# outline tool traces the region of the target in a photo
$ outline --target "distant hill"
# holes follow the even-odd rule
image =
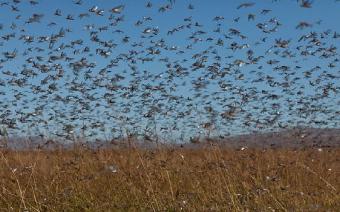
[[[223,139],[218,139],[218,143],[229,147],[238,148],[246,147],[253,148],[292,148],[327,147],[340,147],[340,129],[326,129],[306,128],[302,129],[300,128],[291,129],[276,132],[262,133],[257,133],[230,137]]]
[[[257,133],[219,138],[202,139],[198,140],[194,143],[189,143],[179,144],[177,145],[186,148],[198,148],[211,144],[217,144],[223,147],[240,149],[241,148],[298,148],[296,149],[304,148],[340,148],[340,129],[329,129],[307,128],[293,128],[295,129],[284,130],[276,132],[261,133]],[[73,147],[74,143],[68,142],[66,143],[49,140],[49,141],[44,140],[39,137],[30,137],[29,139],[25,138],[13,138],[9,139],[8,146],[11,149],[35,149],[40,148],[44,149],[67,148]],[[81,144],[91,148],[116,148],[129,146],[127,140],[121,139],[123,140],[107,141],[100,141],[83,143]],[[156,142],[132,139],[132,143],[136,146],[144,148],[153,148],[157,146]],[[161,146],[167,146],[167,142],[162,142]]]

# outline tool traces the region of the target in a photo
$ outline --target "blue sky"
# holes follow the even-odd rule
[[[244,81],[235,80],[234,76],[227,76],[228,81],[236,86],[247,89],[255,86],[258,91],[265,90],[284,95],[281,89],[271,88],[263,83],[250,83],[258,76],[250,71],[257,70],[258,66],[263,66],[261,73],[282,80],[283,76],[276,72],[265,61],[272,59],[280,59],[280,65],[303,67],[295,75],[303,76],[302,72],[318,65],[324,70],[339,76],[339,67],[331,69],[327,68],[334,58],[326,59],[299,56],[292,58],[282,58],[267,52],[273,45],[276,39],[291,40],[290,49],[297,53],[295,48],[302,44],[297,41],[302,35],[314,31],[320,33],[330,30],[340,33],[339,15],[340,3],[334,0],[314,1],[311,9],[303,8],[295,0],[267,1],[257,1],[253,7],[236,9],[243,1],[230,0],[194,1],[183,1],[177,0],[170,10],[163,13],[157,10],[168,1],[152,1],[152,8],[145,8],[147,1],[83,1],[83,5],[78,5],[66,0],[54,1],[40,0],[38,5],[32,6],[27,0],[15,5],[11,0],[8,5],[0,6],[0,23],[4,28],[0,31],[1,37],[15,32],[15,38],[6,41],[0,38],[2,52],[18,50],[18,55],[15,59],[3,62],[0,69],[0,78],[10,81],[11,77],[6,76],[1,72],[8,70],[14,73],[19,73],[27,58],[39,56],[43,57],[42,63],[53,65],[47,62],[49,55],[59,54],[63,51],[51,51],[46,44],[37,42],[38,36],[50,36],[57,33],[62,29],[71,29],[62,39],[55,44],[53,50],[62,44],[66,45],[72,41],[80,39],[84,41],[83,46],[75,45],[75,49],[82,50],[86,45],[91,49],[90,53],[74,54],[68,49],[64,51],[76,61],[84,57],[89,61],[98,65],[90,71],[94,77],[113,59],[132,50],[145,51],[151,40],[155,41],[163,39],[168,47],[175,47],[174,51],[162,50],[153,62],[137,63],[138,70],[142,73],[144,70],[154,75],[167,75],[165,64],[156,59],[169,57],[172,64],[178,63],[190,69],[190,65],[194,62],[192,55],[199,53],[212,46],[222,58],[221,64],[225,66],[237,59],[246,60],[245,52],[251,49],[256,56],[264,56],[265,60],[259,64],[241,67],[239,71],[246,77]],[[198,70],[185,77],[168,82],[164,79],[154,81],[144,80],[144,84],[156,85],[162,81],[167,87],[178,87],[171,93],[183,98],[193,98],[200,110],[194,112],[191,118],[180,120],[175,120],[159,115],[158,123],[177,122],[180,128],[184,129],[189,119],[193,126],[200,126],[205,118],[203,101],[209,102],[218,112],[222,112],[227,106],[208,98],[194,98],[195,92],[191,86],[191,81],[207,74],[207,70]],[[115,26],[110,26],[109,30],[99,33],[99,38],[103,40],[111,40],[118,45],[107,58],[98,55],[95,50],[99,46],[90,41],[89,30],[85,30],[85,26],[94,26],[94,30],[113,22],[107,19],[110,15],[109,9],[124,4],[124,9],[122,13],[114,16],[125,20]],[[0,97],[3,102],[14,100],[15,90],[23,91],[26,95],[16,107],[11,106],[11,118],[17,118],[21,115],[17,112],[29,113],[42,103],[35,99],[36,95],[26,88],[17,88],[8,85],[4,88],[6,94]],[[98,98],[91,103],[91,107],[95,108],[93,112],[84,116],[91,117],[89,123],[104,123],[105,128],[109,128],[111,120],[107,116],[107,111],[101,97],[105,91],[100,88],[94,88],[88,93]],[[66,73],[64,77],[57,82],[60,89],[57,93],[61,96],[77,96],[81,99],[81,93],[70,94],[64,84],[73,82],[84,83],[83,72],[79,77],[75,77],[67,63],[58,61],[63,67]],[[73,106],[78,107],[78,103],[72,103],[65,105],[52,101],[53,95],[48,95],[47,105],[44,109],[44,117],[48,120],[48,113],[59,107],[66,115],[66,119],[72,126],[83,122],[81,113],[72,121],[68,120],[71,114],[67,114]],[[117,67],[110,68],[108,75],[120,74],[126,77],[121,83],[127,86],[130,81],[137,80],[130,75],[131,71],[128,63],[121,61]],[[240,124],[245,118],[241,116],[227,126],[222,120],[219,130],[224,133],[237,132],[250,132]],[[267,22],[271,19],[278,20],[281,24],[276,33],[266,34],[257,29],[256,24]],[[323,100],[332,109],[331,116],[338,109],[339,97],[338,93],[331,93],[329,97]],[[168,35],[168,31],[185,23],[184,19],[190,17],[193,24],[198,23],[201,27],[193,27]],[[201,29],[207,33],[198,37],[204,40],[195,44],[191,50],[185,48],[192,43],[188,38],[196,31]],[[229,40],[224,38],[222,34],[228,34],[230,28],[237,29],[248,38],[244,39],[234,38]],[[127,115],[131,120],[140,116],[139,106],[131,106],[131,112],[124,112],[119,109],[113,113]],[[159,29],[159,34],[151,39],[141,38],[142,32],[149,27]],[[297,124],[298,120],[304,123],[303,119],[286,114],[286,106],[282,106],[281,110],[283,122],[293,119],[292,125]],[[211,84],[201,92],[209,96],[215,91],[221,92],[217,85],[218,80],[211,80]],[[305,79],[301,79],[296,86],[304,85],[303,91],[306,96],[315,94],[315,92]],[[64,123],[58,125],[57,118],[51,122],[44,133],[48,134],[52,131],[57,133]],[[231,51],[228,47],[233,41],[250,46],[242,50]],[[339,42],[330,36],[323,39],[327,47],[334,46],[339,47]],[[34,13],[44,15],[39,23],[25,23]],[[45,78],[48,74],[40,74],[36,77],[29,79],[30,83],[38,85],[41,80]],[[87,11],[94,6],[104,10],[103,16],[98,16]],[[23,35],[30,35],[35,37],[35,41],[30,44],[18,39]],[[314,27],[301,30],[295,27],[302,21],[310,23]],[[185,104],[178,103],[173,106],[175,112],[187,111]],[[153,124],[142,118],[142,121],[136,120],[140,129]],[[320,119],[327,119],[328,114],[321,113],[315,116],[311,115],[307,118]],[[145,21],[140,27],[134,24],[139,20],[143,20],[143,17],[152,17],[151,21]],[[260,102],[255,101],[244,108],[249,111]],[[224,46],[220,47],[214,45],[218,39],[224,40]],[[130,47],[134,43],[144,42],[145,47]],[[340,84],[338,79],[328,80],[323,83]],[[215,16],[223,16],[224,20],[218,22],[212,21]],[[80,13],[89,13],[90,17],[78,19]],[[208,54],[209,60],[207,65],[214,63],[213,54]],[[233,95],[223,91],[220,96],[228,98]],[[61,9],[61,17],[53,15],[56,9]],[[334,120],[329,126],[338,127],[339,120]],[[11,11],[10,4],[15,6],[21,11],[17,12]],[[246,19],[250,13],[255,15],[255,21]],[[269,13],[265,15],[261,14],[262,9],[271,9]],[[23,129],[33,129],[28,125],[22,126],[18,120],[18,124]],[[129,36],[129,42],[124,44],[122,40],[125,36]],[[65,19],[70,14],[76,19],[72,21]],[[220,22],[221,33],[214,32]],[[135,103],[131,100],[133,105],[137,105],[140,98],[136,96]],[[118,104],[130,101],[118,98]],[[256,45],[261,39],[266,37],[266,42]],[[161,98],[158,94],[154,94],[153,99]],[[36,52],[36,46],[45,51]],[[285,101],[278,100],[279,104],[286,105]],[[213,38],[213,42],[207,42],[206,38]],[[193,10],[188,9],[189,4],[194,6]],[[55,22],[56,26],[48,26],[51,22]],[[144,57],[150,57],[145,53],[139,53]],[[22,54],[30,48],[27,55]],[[38,124],[35,128],[39,129],[42,125]],[[123,33],[113,32],[120,29]],[[190,127],[186,131],[194,132]],[[110,129],[104,133],[110,135]],[[239,17],[239,22],[233,21]],[[313,80],[318,76],[313,74]],[[117,128],[122,123],[116,123]],[[97,108],[96,103],[102,104]],[[16,28],[11,29],[14,23]],[[293,96],[293,100],[298,98]],[[254,114],[259,114],[254,110]],[[16,19],[19,14],[20,18]]]

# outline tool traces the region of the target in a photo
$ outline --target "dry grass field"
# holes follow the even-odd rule
[[[226,149],[215,146],[209,146],[196,149],[178,148],[140,149],[132,148],[96,150],[81,148],[70,150],[58,150],[4,151],[0,152],[0,211],[182,211],[337,211],[340,207],[340,149],[317,149],[295,150],[282,149],[272,150],[259,150],[252,149],[238,150]]]

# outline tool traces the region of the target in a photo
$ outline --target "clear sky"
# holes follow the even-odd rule
[[[102,97],[107,91],[103,88],[85,80],[85,72],[88,69],[94,78],[101,77],[100,73],[110,62],[136,51],[136,64],[120,58],[116,65],[105,69],[109,71],[102,83],[113,84],[108,79],[118,74],[126,78],[117,84],[127,87],[137,81],[154,86],[162,84],[173,95],[179,97],[179,102],[169,102],[161,98],[161,93],[153,92],[150,98],[166,105],[161,106],[165,112],[157,114],[158,132],[163,128],[172,128],[177,136],[180,128],[186,134],[194,134],[202,131],[201,126],[211,118],[206,112],[206,106],[211,105],[219,115],[215,129],[216,135],[240,132],[244,133],[256,129],[261,121],[276,115],[261,113],[263,104],[267,106],[267,102],[254,99],[247,104],[235,105],[245,111],[233,120],[221,120],[220,114],[229,109],[226,105],[235,103],[232,92],[221,90],[218,83],[228,82],[245,94],[255,93],[261,96],[261,90],[284,96],[275,103],[282,105],[279,109],[269,109],[280,114],[280,120],[283,125],[295,126],[300,123],[308,125],[310,120],[328,120],[339,111],[339,78],[322,79],[321,87],[331,83],[336,91],[330,92],[329,96],[312,105],[329,109],[328,112],[316,112],[305,117],[297,117],[300,99],[307,99],[323,90],[314,88],[309,84],[321,77],[322,70],[339,77],[339,55],[327,58],[300,54],[305,47],[311,44],[306,41],[299,41],[302,35],[307,35],[311,32],[316,32],[322,42],[321,46],[326,48],[339,47],[339,39],[332,37],[334,33],[340,33],[340,2],[335,0],[313,0],[311,8],[300,7],[301,1],[291,0],[272,1],[200,0],[184,1],[176,0],[169,10],[160,13],[159,8],[168,4],[168,1],[151,1],[152,8],[146,7],[148,1],[136,0],[121,1],[117,0],[83,0],[81,5],[69,0],[44,0],[33,2],[23,0],[19,3],[8,0],[1,0],[0,15],[0,46],[1,50],[0,79],[6,82],[5,86],[0,87],[0,101],[8,107],[0,109],[1,119],[14,119],[19,129],[11,129],[11,133],[36,133],[36,129],[42,134],[63,134],[60,129],[66,124],[77,126],[75,130],[80,133],[80,127],[87,123],[90,127],[90,135],[98,133],[97,125],[103,125],[105,136],[111,137],[111,128],[118,132],[124,122],[131,131],[135,129],[149,129],[153,122],[144,116],[151,108],[140,101],[142,97],[136,93],[130,100],[121,96],[127,90],[114,93],[116,106],[109,106]],[[26,61],[31,57],[36,63],[52,67],[60,63],[66,75],[55,81],[59,90],[52,93],[46,93],[46,98],[38,98],[41,94],[34,94],[28,85],[19,87],[10,80],[20,78],[20,73],[25,66],[36,71],[38,75],[27,79],[29,85],[38,85],[49,75],[54,75],[58,72],[54,69],[48,73],[40,73],[33,64]],[[234,72],[225,79],[211,78],[207,87],[198,91],[193,89],[192,83],[202,76],[206,80],[213,75],[205,68],[217,62],[221,64],[220,69],[237,64],[236,60],[247,61],[247,52],[251,49],[255,55],[264,57],[259,63],[230,68]],[[282,84],[285,74],[272,69],[278,65],[292,67],[292,71],[300,78],[288,88],[295,92],[302,91],[303,95],[293,95],[289,97],[282,87],[270,87],[266,82],[253,83],[261,76],[270,76]],[[73,113],[83,104],[72,99],[83,99],[85,95],[80,92],[70,92],[69,88],[76,83],[84,84],[89,95],[94,97],[89,105],[94,110],[83,110]],[[167,63],[178,64],[189,69],[189,76],[175,77],[171,82],[162,77],[169,77]],[[207,60],[204,70],[192,71],[192,65],[196,59],[192,56],[208,49]],[[77,77],[69,64],[84,58],[96,66],[79,72]],[[110,41],[118,46],[112,48],[103,47],[91,40],[91,31],[98,31],[105,26],[109,28],[98,33],[98,38],[103,41]],[[294,57],[284,56],[284,48],[275,55],[275,40],[290,40],[289,49]],[[42,115],[30,116],[28,120],[45,120],[35,124],[21,123],[19,118],[35,111],[39,105],[44,105]],[[38,37],[55,35],[62,30],[66,34],[49,49],[48,41],[40,42]],[[149,48],[163,38],[166,48],[159,47],[160,53],[155,55],[149,53]],[[59,55],[63,52],[74,60],[68,61],[62,60],[48,61],[51,55]],[[304,78],[304,72],[317,66],[322,67],[309,78]],[[253,114],[252,126],[247,128],[243,124],[249,117],[246,112]],[[124,8],[120,14],[112,14],[109,10],[123,4]],[[39,22],[27,23],[33,14],[43,15]],[[278,26],[275,32],[265,33],[259,29],[259,24],[263,24],[269,30]],[[333,118],[324,127],[338,127],[339,119]],[[148,29],[160,31],[153,37],[148,39],[149,34],[142,33]],[[88,10],[96,6],[103,11],[102,15],[97,15]],[[287,110],[289,101],[295,101],[295,111],[291,113]],[[66,104],[54,100],[55,94],[68,99]],[[230,34],[230,29],[236,29],[246,38],[242,38]],[[245,47],[234,51],[229,48],[234,42]],[[17,51],[15,59],[6,59],[6,53]],[[104,57],[99,54],[100,49],[109,50],[111,55]],[[23,93],[24,97],[16,101],[17,105],[12,106],[17,93]],[[237,9],[240,4],[253,2],[254,6]],[[84,42],[80,45],[75,43],[72,48],[64,47],[80,39]],[[143,73],[150,73],[156,80],[143,78]],[[312,26],[301,29],[296,27],[303,22]],[[133,75],[130,68],[135,65],[140,73]],[[181,112],[186,113],[198,109],[184,118],[179,118]],[[183,101],[187,98],[192,98],[195,107]],[[25,42],[25,36],[33,36],[33,42]],[[269,65],[269,60],[280,60],[277,65]],[[312,47],[307,47],[306,52],[315,50],[316,46],[312,42]],[[111,116],[125,117],[116,122]],[[83,13],[88,13],[90,17],[78,18]],[[17,76],[9,76],[6,71],[19,74]],[[213,18],[222,16],[224,20],[214,21]],[[245,80],[237,80],[240,74],[244,75]],[[52,82],[49,78],[47,85],[40,85],[45,88]],[[172,33],[170,31],[176,27],[181,29]],[[158,59],[170,58],[168,63]],[[56,10],[60,10],[60,16],[54,15]],[[202,93],[202,97],[195,97],[195,93]],[[109,112],[107,107],[118,108]],[[221,60],[213,59],[217,55],[221,56]],[[153,57],[153,61],[140,61]],[[85,45],[89,48],[89,52],[84,52]],[[266,14],[260,13],[264,10],[271,10]],[[215,92],[220,92],[215,96],[211,95]],[[225,102],[217,98],[226,98]],[[130,111],[126,111],[125,102]],[[194,8],[188,9],[190,3]],[[116,24],[117,18],[122,21]],[[328,67],[332,63],[336,67]],[[192,42],[196,37],[198,42]],[[218,44],[219,38],[223,43]],[[70,15],[71,20],[66,19]],[[190,28],[186,26],[191,23]]]

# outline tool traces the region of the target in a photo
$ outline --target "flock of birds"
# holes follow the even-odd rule
[[[321,127],[338,127],[340,122],[339,73],[339,56],[337,49],[340,33],[333,29],[322,29],[322,20],[300,22],[293,26],[285,26],[284,21],[277,18],[270,4],[280,4],[280,1],[268,2],[268,8],[258,9],[256,1],[243,3],[233,9],[241,15],[228,20],[225,16],[205,17],[209,25],[190,15],[198,6],[188,2],[185,11],[187,16],[179,23],[165,23],[160,26],[153,24],[165,16],[177,16],[176,9],[184,2],[166,1],[148,1],[138,10],[155,16],[135,17],[126,5],[113,4],[109,9],[95,5],[88,7],[88,1],[76,0],[68,3],[82,13],[69,14],[57,7],[52,14],[29,12],[38,10],[40,1],[6,0],[0,2],[0,13],[14,15],[14,20],[0,20],[0,136],[36,136],[66,140],[81,139],[115,139],[128,136],[140,137],[147,141],[158,139],[171,140],[182,140],[208,136],[224,137],[233,134],[260,131],[284,129],[296,126]],[[313,9],[313,1],[298,0],[296,6],[303,10]],[[282,27],[290,28],[298,38],[281,32]],[[249,26],[246,31],[241,25]]]

